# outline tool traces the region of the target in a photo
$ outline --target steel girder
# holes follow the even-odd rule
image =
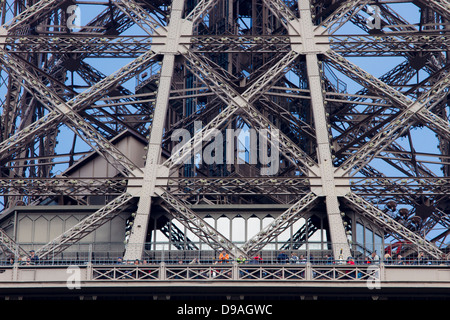
[[[128,208],[134,198],[130,193],[123,193],[100,209],[96,211],[54,239],[50,242],[36,250],[36,255],[43,258],[50,258],[51,255],[55,256],[67,248],[76,243],[95,230],[106,222],[110,220]]]
[[[425,240],[420,236],[412,232],[381,210],[377,208],[371,203],[365,200],[352,192],[345,196],[345,199],[361,213],[361,214],[369,216],[374,221],[394,234],[400,236],[400,239],[407,240],[413,244],[417,245],[419,250],[423,250],[437,259],[442,258],[442,251],[433,244]]]
[[[193,211],[175,197],[166,191],[161,195],[161,199],[165,201],[161,206],[172,215],[192,232],[200,238],[203,242],[207,244],[216,251],[218,251],[222,248],[230,252],[231,256],[236,259],[240,256],[247,256],[247,253],[225,237],[213,227],[212,227]]]
[[[251,256],[260,251],[268,243],[279,235],[307,212],[313,208],[313,204],[320,198],[312,192],[310,192],[303,197],[288,209],[282,213],[269,225],[261,230],[244,244],[242,248],[247,254]]]
[[[431,88],[421,95],[417,101],[413,101],[406,97],[401,93],[377,79],[331,50],[324,54],[333,64],[336,68],[344,68],[355,79],[363,83],[366,87],[370,87],[384,96],[387,96],[396,106],[400,107],[402,111],[396,114],[394,118],[389,121],[386,127],[376,135],[367,143],[363,147],[359,148],[357,154],[344,161],[344,163],[339,167],[347,172],[353,168],[361,166],[359,164],[368,163],[370,158],[369,154],[382,151],[391,141],[403,134],[411,117],[416,116],[439,134],[449,138],[450,129],[447,121],[433,114],[430,110],[446,96],[448,85],[450,80],[445,76],[435,83]]]
[[[2,247],[2,249],[6,249],[8,252],[14,256],[16,261],[19,258],[24,257],[28,255],[26,251],[9,236],[6,233],[6,232],[0,229],[0,247]]]
[[[78,133],[82,138],[85,141],[95,150],[101,154],[108,150],[103,156],[119,171],[127,170],[130,173],[138,167],[119,150],[108,141],[80,116],[76,113],[74,109],[63,101],[60,98],[53,90],[40,81],[36,74],[31,73],[27,70],[26,65],[22,64],[12,56],[5,57],[5,52],[2,52],[4,56],[0,59],[4,68],[8,70],[10,74],[14,73],[20,75],[21,79],[26,80],[21,84],[43,104],[47,105],[50,111],[58,115],[63,114],[68,121],[66,124],[74,131]],[[154,57],[152,55],[150,59]]]

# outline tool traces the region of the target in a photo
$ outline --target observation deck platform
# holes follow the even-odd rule
[[[9,300],[20,299],[85,299],[100,300],[104,299],[191,300],[236,300],[259,299],[293,300],[308,299],[314,300],[329,299],[372,299],[376,300],[405,299],[443,299],[450,298],[450,265],[445,261],[425,265],[411,264],[407,265],[385,264],[317,264],[308,262],[304,264],[241,264],[234,262],[223,264],[206,263],[194,264],[171,264],[163,262],[155,264],[98,264],[89,262],[77,264],[4,265],[0,267],[0,298]]]

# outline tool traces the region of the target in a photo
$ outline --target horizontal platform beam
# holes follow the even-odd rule
[[[302,265],[265,265],[216,264],[170,265],[165,264],[153,265],[111,265],[99,266],[95,265],[39,267],[41,266],[9,266],[2,268],[4,272],[0,274],[0,282],[3,296],[10,291],[22,288],[48,290],[67,288],[71,285],[78,285],[80,289],[101,288],[102,292],[118,287],[125,287],[136,290],[144,287],[151,291],[161,286],[174,289],[181,287],[194,289],[205,285],[215,287],[220,292],[225,287],[230,285],[242,288],[250,286],[277,288],[281,286],[285,288],[289,287],[302,288],[310,287],[336,289],[347,289],[363,288],[367,290],[374,289],[373,293],[380,292],[387,289],[443,289],[450,290],[450,274],[448,265],[419,266],[375,265],[318,265],[307,263]],[[21,291],[22,296],[28,294]]]

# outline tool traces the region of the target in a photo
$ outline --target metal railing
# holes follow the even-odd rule
[[[434,267],[418,265],[386,265],[382,264],[376,265],[314,265],[310,263],[300,265],[260,264],[262,265],[239,264],[216,265],[212,264],[188,265],[171,265],[163,263],[157,265],[142,265],[134,266],[130,265],[120,266],[92,266],[92,280],[117,280],[132,281],[136,280],[157,281],[251,281],[357,281],[362,282],[376,279],[384,281],[386,272],[393,269],[402,269],[410,268],[422,273],[436,268],[449,270],[450,265],[433,265]],[[415,280],[413,276],[410,280]]]
[[[162,262],[158,263],[122,264],[97,264],[87,263],[80,265],[48,265],[44,264],[28,265],[13,264],[0,266],[0,283],[12,283],[17,281],[35,283],[54,283],[58,282],[63,286],[74,270],[78,270],[79,282],[96,281],[108,282],[112,281],[147,282],[169,281],[175,285],[178,281],[199,282],[227,282],[234,281],[253,282],[257,281],[272,282],[334,282],[348,281],[358,283],[374,281],[407,283],[412,282],[439,282],[448,286],[450,282],[450,265],[446,263],[440,263],[423,265],[417,264],[404,265],[383,264],[343,264],[339,261],[327,264],[321,263],[290,264],[268,263],[257,264],[247,263],[234,262],[224,263],[172,264]]]
[[[167,244],[158,244],[160,249],[155,249],[154,244],[146,244],[142,259],[138,261],[119,261],[124,253],[125,247],[123,243],[107,243],[103,244],[79,244],[60,254],[54,256],[49,255],[42,259],[34,260],[28,256],[23,256],[11,262],[9,255],[0,256],[0,265],[18,264],[23,265],[82,265],[86,264],[101,265],[108,265],[122,263],[129,265],[140,264],[157,264],[164,263],[168,265],[179,264],[183,265],[192,264],[214,264],[220,262],[220,252],[206,248],[199,250],[185,250],[173,249],[177,246],[181,248],[181,245]],[[346,263],[349,257],[332,257],[331,245],[326,243],[306,243],[295,250],[276,250],[265,249],[245,260],[245,264],[302,264],[309,263],[313,265],[322,264],[341,264]],[[435,258],[421,252],[419,248],[410,244],[406,245],[385,245],[382,253],[378,253],[373,261],[372,252],[354,243],[352,247],[352,259],[355,264],[363,265],[369,263],[383,263],[387,265],[445,265],[450,264],[450,257]],[[38,249],[40,245],[21,245],[27,252],[32,249]],[[231,263],[240,261],[229,258],[227,262]]]

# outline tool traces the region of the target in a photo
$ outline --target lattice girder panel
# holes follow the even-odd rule
[[[443,252],[430,242],[422,237],[409,230],[386,213],[379,209],[369,202],[354,193],[348,193],[345,197],[349,204],[357,209],[359,213],[368,216],[395,235],[399,235],[401,239],[407,240],[417,248],[438,259],[442,258]]]
[[[116,198],[75,225],[45,245],[36,250],[36,255],[42,258],[49,256],[49,255],[56,256],[67,248],[76,243],[98,228],[102,225],[133,205],[131,202],[134,198],[130,193],[124,193]]]
[[[231,256],[236,259],[240,256],[247,257],[247,254],[227,238],[207,223],[197,214],[175,197],[166,191],[160,197],[165,201],[161,205],[164,209],[172,215],[194,234],[216,251],[223,249],[230,253]]]

